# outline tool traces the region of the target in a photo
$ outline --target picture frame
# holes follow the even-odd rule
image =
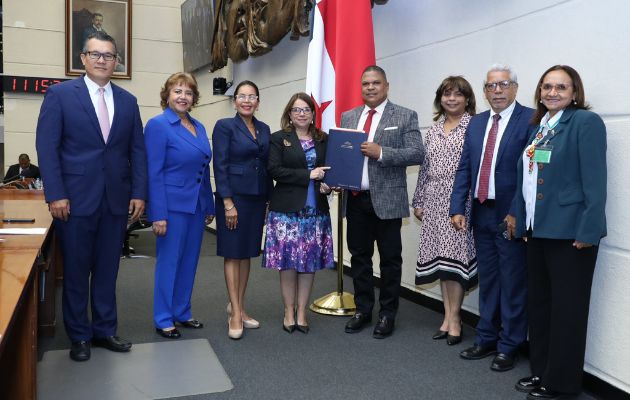
[[[212,61],[212,37],[214,29],[214,0],[185,0],[181,5],[182,40],[184,72],[192,72],[209,65]]]
[[[112,78],[131,79],[131,64],[132,0],[66,0],[66,75],[75,76],[83,74],[85,70],[81,61],[80,57],[85,39],[88,35],[100,29],[113,37],[116,43],[118,52],[118,60]]]

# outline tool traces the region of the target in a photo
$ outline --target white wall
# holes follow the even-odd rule
[[[387,5],[375,7],[373,12],[377,61],[388,73],[391,100],[418,111],[423,132],[431,125],[431,106],[436,86],[449,74],[463,74],[474,86],[479,111],[487,109],[480,86],[487,68],[493,61],[511,64],[517,70],[520,85],[517,100],[531,107],[535,85],[543,70],[556,63],[571,64],[582,74],[588,100],[605,120],[608,131],[609,194],[607,208],[609,235],[601,244],[593,288],[585,370],[630,393],[630,347],[625,338],[630,329],[630,240],[625,234],[630,218],[624,207],[630,194],[627,183],[630,173],[629,149],[630,99],[626,94],[630,81],[626,72],[630,59],[627,42],[630,35],[630,3],[623,0],[532,0],[528,1],[464,0],[392,0]],[[133,80],[116,82],[138,96],[144,121],[160,112],[158,92],[167,75],[182,69],[181,31],[179,9],[182,0],[133,0]],[[60,77],[64,76],[64,0],[22,0],[4,3],[5,74]],[[305,88],[307,40],[295,41],[284,40],[267,55],[234,66],[235,83],[248,78],[261,86],[261,102],[258,117],[278,130],[281,111],[291,94]],[[11,95],[5,101],[5,163],[11,164],[20,152],[34,153],[34,131],[42,96]],[[216,120],[233,114],[233,108],[226,96],[211,96],[212,77],[226,74],[220,70],[215,76],[201,70],[197,75],[202,93],[201,105],[193,112],[211,132]],[[433,297],[439,297],[439,288],[434,286],[417,289],[413,283],[419,226],[415,220],[407,219],[403,226],[403,285]],[[477,296],[474,290],[466,298],[464,308],[477,313]],[[408,170],[409,194],[415,187],[417,167]]]
[[[609,235],[601,244],[593,288],[585,370],[630,393],[630,347],[624,336],[630,329],[630,240],[623,231],[630,223],[628,213],[623,212],[626,199],[630,198],[630,188],[625,184],[630,176],[629,150],[630,100],[626,93],[630,83],[626,70],[630,62],[628,47],[630,3],[620,0],[589,1],[585,0],[531,0],[527,2],[486,0],[416,1],[398,0],[373,9],[377,61],[388,73],[391,100],[418,111],[423,132],[430,126],[434,92],[443,78],[451,74],[464,75],[474,87],[479,111],[487,109],[480,86],[488,66],[495,62],[508,63],[516,69],[519,79],[518,101],[532,107],[535,84],[544,70],[557,63],[569,64],[579,71],[584,81],[588,101],[605,120],[608,131],[609,194],[607,208]],[[304,89],[305,81],[307,41],[284,41],[266,56],[234,66],[235,81],[249,78],[261,86],[261,107],[258,116],[274,128],[278,128],[281,109],[292,93]],[[439,299],[439,288],[435,285],[419,288],[413,284],[419,226],[415,220],[409,219],[403,223],[403,285]],[[478,313],[478,294],[474,291],[466,297],[464,308]],[[408,186],[410,197],[416,184],[417,167],[408,169]],[[213,119],[224,116],[223,105],[203,110]],[[346,250],[343,256],[347,265],[349,258]]]

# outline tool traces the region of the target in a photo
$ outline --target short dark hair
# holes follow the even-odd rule
[[[386,73],[383,68],[380,67],[376,65],[372,65],[368,66],[363,70],[362,75],[366,73],[367,72],[374,71],[380,73],[383,77],[385,82],[387,82],[387,78]]]
[[[448,90],[452,90],[454,89],[460,91],[465,98],[467,103],[465,110],[467,112],[472,116],[476,114],[476,102],[474,92],[469,82],[461,76],[450,76],[444,79],[436,91],[435,98],[433,104],[435,110],[433,120],[437,121],[441,116],[445,114],[445,111],[441,104],[441,99],[444,93]]]
[[[160,92],[160,97],[161,99],[160,104],[163,110],[168,106],[168,98],[172,87],[178,84],[183,84],[189,87],[193,92],[193,102],[191,108],[197,105],[200,97],[200,93],[198,89],[198,85],[196,79],[192,74],[184,72],[179,72],[171,75],[167,80],[162,88]]]
[[[26,160],[30,161],[30,159],[28,155],[29,154],[23,153],[19,155],[18,160]]]
[[[540,78],[535,90],[534,101],[536,105],[536,111],[531,121],[534,124],[539,124],[542,119],[548,110],[545,105],[541,101],[541,89],[542,83],[545,77],[549,72],[561,70],[568,74],[572,81],[575,98],[574,102],[570,103],[566,108],[571,108],[588,110],[592,107],[585,101],[585,93],[583,84],[580,76],[575,69],[567,65],[554,65],[545,71]]]
[[[299,99],[307,103],[307,104],[312,111],[313,120],[309,128],[309,132],[315,141],[321,141],[325,139],[326,135],[324,132],[317,128],[317,118],[315,104],[311,97],[306,92],[298,92],[291,97],[284,109],[281,119],[281,128],[286,132],[290,132],[294,129],[290,118],[291,109],[295,101]]]
[[[248,80],[244,80],[239,83],[235,88],[233,96],[234,100],[236,99],[239,89],[244,86],[249,86],[253,87],[255,91],[259,101],[260,101],[259,89],[258,89],[257,85],[253,82]]]
[[[117,47],[116,43],[113,37],[104,32],[100,31],[95,31],[97,32],[90,33],[86,38],[83,44],[82,53],[85,53],[84,54],[88,51],[87,46],[87,42],[92,39],[97,39],[97,40],[110,42],[114,46],[114,50],[115,54],[118,54]]]

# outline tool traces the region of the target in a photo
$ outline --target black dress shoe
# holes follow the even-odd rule
[[[195,319],[191,319],[191,320],[184,321],[180,321],[176,322],[176,324],[186,328],[197,329],[201,329],[205,325],[199,321]]]
[[[527,394],[527,400],[536,400],[540,399],[551,400],[560,399],[564,396],[562,393],[554,391],[543,386],[534,389]]]
[[[75,361],[85,361],[89,360],[91,356],[90,343],[86,341],[79,341],[77,342],[72,342],[71,349],[69,354],[71,359]]]
[[[459,344],[462,340],[462,334],[456,336],[448,334],[447,333],[446,341],[447,345],[451,346],[454,345]]]
[[[296,324],[295,327],[297,330],[305,334],[309,334],[308,333],[310,329],[308,325],[302,325]]]
[[[356,333],[361,331],[367,324],[371,322],[371,316],[363,313],[357,312],[347,323],[345,327],[345,333]]]
[[[389,336],[393,333],[394,327],[394,319],[386,316],[382,316],[377,323],[373,332],[373,337],[377,339],[381,339],[385,338]]]
[[[490,367],[493,371],[502,372],[510,370],[515,366],[517,358],[517,354],[498,353],[494,358],[492,362]]]
[[[132,344],[131,342],[124,340],[117,336],[111,336],[103,338],[92,338],[92,344],[97,347],[102,347],[115,352],[127,352],[131,350]]]
[[[520,379],[515,385],[515,389],[522,392],[529,392],[541,386],[541,378],[535,375]]]
[[[439,330],[435,332],[435,333],[432,337],[433,340],[442,340],[447,338],[448,332],[449,331],[445,331]]]
[[[481,346],[475,344],[475,345],[471,347],[460,352],[460,357],[464,359],[472,360],[476,360],[484,358],[491,355],[496,354],[496,346],[489,346],[485,347]]]
[[[168,339],[177,339],[181,337],[181,333],[179,332],[177,328],[175,328],[168,330],[157,328],[156,327],[156,332],[161,336]]]

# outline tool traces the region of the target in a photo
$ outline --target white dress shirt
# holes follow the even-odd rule
[[[367,142],[373,142],[376,130],[379,124],[388,100],[387,99],[373,109],[376,111],[372,117],[372,121],[368,135]],[[365,155],[362,172],[361,190],[369,190],[368,160],[370,158]],[[362,130],[365,123],[367,119],[369,112],[371,108],[366,105],[363,110],[357,126],[357,130]],[[378,160],[379,162],[382,158],[382,148],[381,153]]]
[[[525,203],[526,216],[525,221],[526,230],[534,230],[534,223],[536,200],[537,191],[538,163],[534,162],[532,173],[529,172],[529,162],[530,160],[527,154],[527,149],[531,144],[529,142],[522,156],[523,168],[523,181],[522,192]],[[549,130],[553,129],[557,125],[564,110],[562,110],[552,117],[550,120],[548,112],[541,120],[540,125],[542,128],[542,133],[543,143],[547,140],[546,136]]]
[[[498,130],[493,153],[491,168],[489,179],[488,194],[488,199],[495,199],[495,166],[498,152],[503,134],[508,124],[515,107],[516,102],[515,101],[499,114],[501,117],[498,123]],[[481,156],[481,161],[477,173],[476,186],[474,192],[474,198],[478,198],[479,179],[489,132],[492,126],[493,121],[493,117],[495,114],[491,109],[490,116],[487,123]]]
[[[105,89],[104,93],[104,97],[108,112],[110,126],[111,128],[114,116],[114,102],[112,89],[110,81],[103,88]],[[95,112],[98,113],[98,106],[99,90],[100,86],[89,78],[86,74],[84,80],[88,89],[89,94],[94,107]]]

